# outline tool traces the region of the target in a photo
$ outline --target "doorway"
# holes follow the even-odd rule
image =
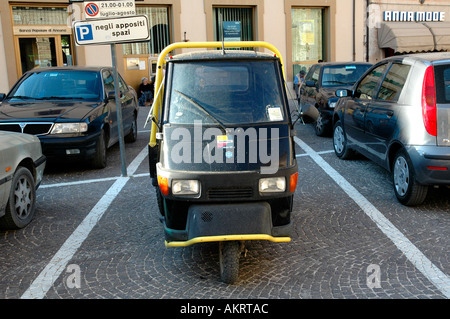
[[[70,65],[74,65],[73,57],[71,37],[70,35],[56,35],[54,36],[19,37],[16,37],[17,57],[16,61],[18,61],[17,70],[18,68],[18,76],[20,76],[27,71],[36,68]]]

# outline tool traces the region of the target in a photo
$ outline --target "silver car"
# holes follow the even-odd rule
[[[351,90],[337,90],[336,95],[340,97],[333,115],[333,142],[336,155],[342,159],[348,158],[353,151],[357,151],[392,172],[393,186],[396,197],[404,205],[419,205],[425,200],[429,185],[450,186],[450,53],[440,52],[396,56],[385,59],[376,64],[361,77]]]
[[[0,131],[0,229],[19,229],[28,225],[35,215],[36,191],[41,182],[46,163],[46,158],[42,153],[41,144],[38,138],[34,136],[26,134]]]

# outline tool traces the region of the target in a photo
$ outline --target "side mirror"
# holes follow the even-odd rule
[[[335,95],[340,98],[343,97],[351,96],[352,94],[353,93],[349,90],[345,89],[338,89],[337,91],[336,89]]]
[[[107,100],[115,100],[116,94],[115,96],[115,91],[112,91],[108,92],[107,96]],[[119,96],[121,99],[122,95],[122,92],[119,92]]]
[[[3,101],[5,99],[6,95],[7,94],[1,93],[0,94],[0,101]]]
[[[316,82],[312,81],[308,80],[310,81],[307,81],[305,82],[306,86],[311,87],[315,87],[316,86]]]

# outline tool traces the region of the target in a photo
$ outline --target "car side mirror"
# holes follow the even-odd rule
[[[340,98],[343,97],[351,96],[352,94],[353,93],[349,90],[345,89],[338,89],[337,91],[336,89],[335,95]]]
[[[115,91],[112,91],[108,92],[107,96],[107,100],[115,100],[116,94],[115,96]],[[121,99],[122,95],[122,92],[119,92],[119,96]]]
[[[309,80],[305,82],[306,86],[309,87],[314,87],[316,86],[316,82],[315,81],[311,81]]]
[[[0,94],[0,101],[3,101],[5,99],[6,95],[7,94],[1,93]]]

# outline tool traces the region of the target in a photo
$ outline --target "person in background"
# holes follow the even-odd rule
[[[306,73],[304,70],[301,70],[296,76],[295,74],[294,83],[294,89],[297,95],[297,100],[299,97],[299,87],[303,81]]]
[[[139,99],[139,106],[146,106],[147,101],[151,104],[153,101],[153,85],[150,84],[147,77],[143,77],[140,84],[138,89]]]

